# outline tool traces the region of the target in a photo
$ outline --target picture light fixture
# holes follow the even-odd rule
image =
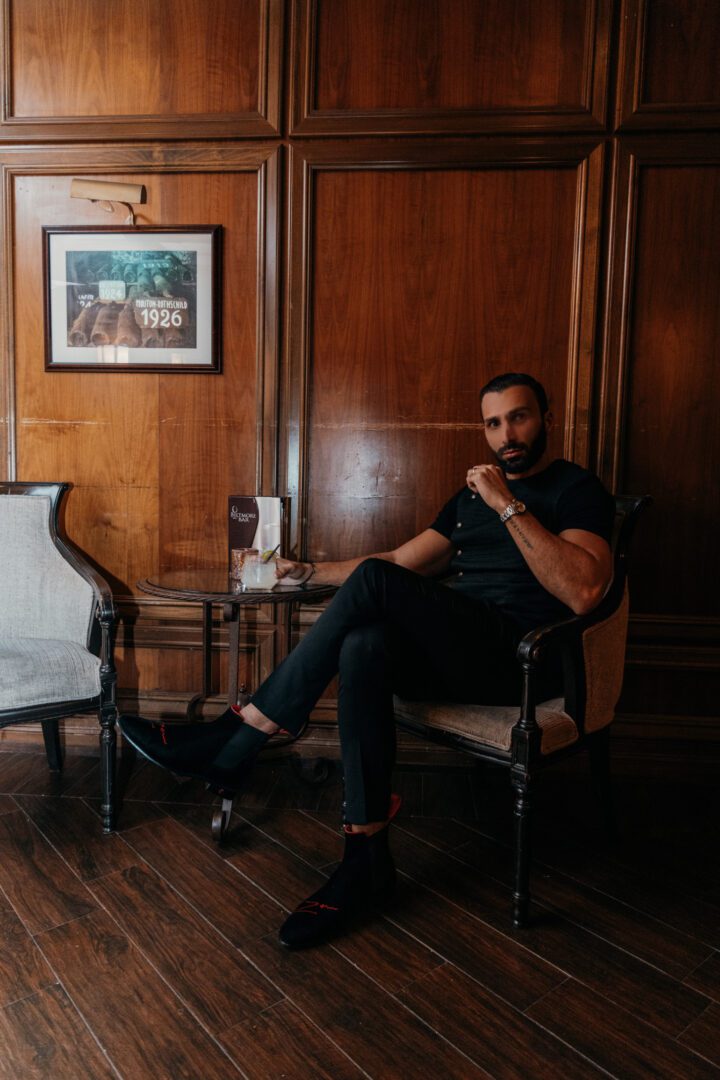
[[[135,226],[135,212],[132,204],[139,205],[146,203],[146,190],[144,185],[101,180],[73,178],[71,184],[70,194],[72,198],[79,198],[86,199],[94,203],[100,203],[103,209],[110,213],[114,212],[115,208],[114,204],[119,203],[128,209],[129,213],[125,223]]]

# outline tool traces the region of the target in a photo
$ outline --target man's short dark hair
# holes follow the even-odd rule
[[[480,400],[481,404],[485,394],[502,392],[514,386],[529,386],[535,394],[542,417],[548,412],[549,407],[547,395],[543,386],[532,376],[524,373],[510,372],[495,377],[486,384],[480,391]]]

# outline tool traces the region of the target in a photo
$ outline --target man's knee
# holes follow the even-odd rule
[[[369,557],[359,564],[348,578],[343,588],[358,593],[363,593],[375,596],[383,593],[386,583],[397,576],[408,573],[404,568],[399,567],[395,564],[383,559],[375,557]]]
[[[367,679],[383,668],[383,660],[387,653],[387,647],[385,627],[379,622],[353,628],[346,635],[340,650],[339,663],[340,676],[346,684],[351,679],[359,678]]]

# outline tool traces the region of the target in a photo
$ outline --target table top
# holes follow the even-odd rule
[[[168,599],[225,603],[249,604],[266,603],[307,603],[330,597],[336,590],[338,586],[317,584],[310,581],[305,585],[285,586],[278,584],[270,590],[243,590],[240,582],[230,578],[227,572],[221,569],[183,570],[162,572],[137,582],[138,589],[146,593]]]

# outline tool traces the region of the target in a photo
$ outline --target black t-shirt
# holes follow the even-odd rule
[[[572,615],[569,608],[545,589],[534,576],[498,513],[466,487],[450,499],[430,526],[451,541],[457,550],[450,565],[452,575],[445,583],[471,595],[494,603],[514,619],[523,631]],[[547,530],[556,535],[568,529],[581,529],[598,535],[610,542],[614,517],[614,501],[594,474],[569,461],[558,458],[542,471],[527,478],[514,480],[506,475],[506,480],[513,497],[519,499]]]

